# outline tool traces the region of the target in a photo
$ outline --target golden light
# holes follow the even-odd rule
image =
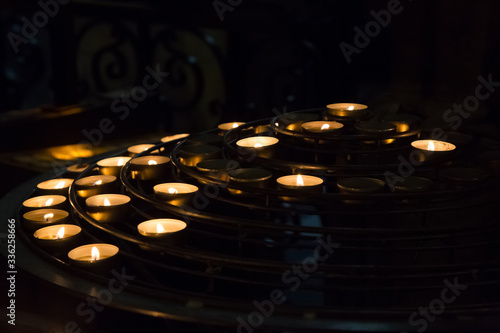
[[[53,202],[53,198],[48,199],[45,203],[44,206],[50,206]]]
[[[232,128],[237,128],[239,126],[238,123],[233,123]]]
[[[260,143],[255,143],[254,146],[254,148],[260,148],[264,146]]]
[[[298,175],[296,181],[296,185],[299,186],[304,186],[304,182],[302,176],[300,175]]]
[[[330,125],[328,124],[324,124],[321,126],[321,130],[325,130],[330,128]]]
[[[104,206],[111,206],[111,204],[108,198],[105,198],[104,201]]]
[[[56,235],[56,239],[60,239],[64,237],[65,229],[65,227],[61,227],[57,233]]]
[[[157,165],[157,162],[154,160],[149,160],[148,163],[148,165]]]
[[[94,261],[99,260],[100,258],[100,254],[98,248],[94,246],[93,248],[92,246],[91,255],[91,260]]]
[[[169,188],[168,191],[168,193],[172,194],[176,194],[178,193],[177,189],[173,188]]]
[[[93,183],[94,186],[99,185],[100,185],[104,182],[101,180],[99,180]]]
[[[65,184],[65,183],[64,181],[60,181],[54,188],[56,189],[60,189],[64,188]]]
[[[431,151],[435,151],[435,146],[433,142],[434,141],[429,141],[428,145],[427,150]]]
[[[164,233],[165,231],[165,230],[161,224],[162,223],[157,223],[156,229],[157,233]]]
[[[117,163],[117,166],[122,166],[124,163],[123,158],[120,158]]]
[[[354,110],[354,106],[352,105],[348,107],[347,110]]]
[[[49,214],[45,214],[44,217],[44,221],[48,222],[48,221],[54,217],[54,214],[52,213],[47,213]]]

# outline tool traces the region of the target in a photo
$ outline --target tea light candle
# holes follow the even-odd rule
[[[170,158],[163,156],[144,156],[132,159],[130,163],[130,168],[132,179],[149,180],[160,179],[164,178],[168,175],[170,168]]]
[[[183,146],[180,150],[180,156],[179,161],[183,164],[190,167],[195,167],[199,163],[206,160],[219,158],[221,154],[221,148],[216,146],[208,145],[204,145],[191,145]]]
[[[151,220],[145,221],[139,224],[137,227],[139,233],[144,236],[154,238],[161,238],[170,236],[173,234],[183,230],[186,228],[187,224],[183,221],[175,219],[153,219]]]
[[[117,177],[109,175],[96,175],[82,178],[75,181],[74,185],[76,192],[80,197],[87,198],[95,195],[108,193],[112,193],[118,189],[119,185],[117,179]]]
[[[164,183],[153,186],[153,190],[156,197],[161,200],[169,201],[169,204],[180,205],[189,201],[198,190],[198,187],[194,185],[186,183]]]
[[[92,196],[86,199],[87,212],[91,217],[100,222],[116,222],[127,217],[131,199],[128,196],[119,194],[102,194],[98,195]]]
[[[58,209],[36,209],[23,214],[23,226],[32,231],[47,226],[59,223],[63,223],[67,221],[70,214],[66,211]]]
[[[322,190],[323,180],[319,177],[308,175],[289,175],[285,176],[277,178],[278,187],[284,190],[300,191],[311,192],[321,192]]]
[[[112,175],[118,177],[120,176],[120,173],[123,166],[125,164],[131,159],[131,157],[125,156],[116,156],[118,157],[113,157],[104,159],[97,162],[97,164],[99,168],[99,172],[104,175]]]
[[[47,248],[52,248],[54,247],[59,248],[66,247],[74,243],[77,239],[82,229],[79,226],[70,224],[57,224],[50,226],[44,227],[35,231],[33,235],[37,243],[41,246]]]
[[[339,117],[352,118],[358,118],[362,117],[367,107],[366,105],[354,103],[336,103],[327,105],[327,113],[331,115]]]
[[[230,123],[226,123],[220,124],[218,126],[220,136],[221,135],[223,135],[230,130],[238,127],[246,123],[242,122],[228,122]]]
[[[272,172],[268,170],[259,168],[240,168],[228,172],[230,181],[233,185],[241,185],[251,187],[259,188],[263,188],[267,187],[270,180],[272,176]],[[229,187],[229,192],[233,194],[244,194],[245,192],[233,187]]]
[[[137,144],[139,145],[134,145],[127,148],[127,150],[129,154],[129,156],[133,157],[134,156],[151,148],[155,146],[154,144]],[[156,150],[151,153],[153,154],[158,153],[158,150]]]
[[[181,133],[183,134],[179,134],[168,136],[164,136],[166,137],[161,138],[161,142],[165,143],[179,140],[183,139],[189,136],[191,134],[185,133]]]
[[[38,196],[28,199],[23,202],[23,208],[26,210],[32,210],[40,208],[49,208],[60,209],[65,206],[67,200],[65,196],[59,195],[45,195],[41,196]]]
[[[411,143],[412,147],[416,148],[415,152],[417,152],[415,159],[420,162],[442,159],[450,155],[455,150],[456,146],[450,143],[442,141],[430,140],[418,140]]]
[[[340,129],[344,127],[344,125],[338,122],[332,121],[312,121],[310,122],[306,122],[301,125],[302,130],[307,132],[314,133],[330,133],[339,132]]]
[[[245,138],[237,141],[236,144],[238,148],[251,149],[255,151],[258,156],[267,158],[272,157],[273,149],[279,141],[279,139],[274,137],[264,136],[254,136],[252,137]]]
[[[118,247],[110,244],[98,243],[93,244],[89,244],[78,247],[72,250],[68,253],[68,257],[71,263],[82,268],[102,268],[110,265],[112,261],[116,256],[119,250]]]
[[[73,182],[73,179],[65,178],[56,178],[58,179],[53,179],[42,182],[37,185],[37,188],[41,194],[47,194],[62,195],[67,196],[69,188]]]

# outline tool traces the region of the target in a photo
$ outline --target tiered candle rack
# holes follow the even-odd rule
[[[243,124],[222,135],[216,130],[178,140],[160,143],[136,155],[122,167],[120,193],[130,196],[132,209],[126,218],[115,223],[101,223],[87,213],[85,202],[72,186],[69,192],[73,223],[80,225],[84,234],[79,243],[110,243],[119,247],[118,261],[102,269],[76,267],[67,259],[67,250],[43,249],[37,246],[24,226],[19,211],[19,235],[35,254],[68,272],[67,279],[76,276],[102,283],[109,279],[111,269],[125,267],[135,278],[126,289],[123,298],[117,297],[111,305],[144,314],[234,328],[257,309],[252,301],[267,300],[274,289],[282,290],[287,302],[274,305],[274,312],[258,326],[279,330],[355,332],[363,330],[393,332],[412,329],[408,321],[409,315],[441,295],[445,279],[467,285],[467,290],[445,309],[433,325],[443,331],[453,332],[485,326],[492,327],[500,309],[500,229],[497,205],[500,195],[497,160],[500,143],[457,134],[449,134],[456,146],[456,152],[441,159],[430,159],[415,167],[412,175],[430,179],[433,185],[425,190],[391,191],[387,185],[377,193],[342,193],[337,186],[338,180],[354,177],[374,177],[384,181],[386,172],[397,174],[400,167],[398,156],[408,158],[412,151],[411,142],[423,136],[419,123],[411,117],[406,129],[401,132],[360,134],[354,126],[364,119],[380,121],[367,113],[356,119],[332,118],[327,109],[312,109]],[[190,145],[208,145],[220,148],[219,158],[235,160],[242,168],[261,168],[272,172],[271,179],[237,182],[224,170],[216,177],[189,165],[184,148]],[[131,175],[131,163],[136,158],[161,155],[171,158],[171,172],[160,175],[162,179],[142,180]],[[187,221],[186,229],[163,238],[148,238],[136,232],[139,222],[157,218],[171,218]],[[197,185],[199,192],[181,204],[163,201],[154,195],[153,185],[166,182],[182,182]],[[275,183],[278,177],[291,174],[314,175],[324,180],[320,191],[283,190]],[[340,244],[328,257],[302,275],[285,273],[313,254],[319,243],[318,238]],[[302,121],[345,120],[341,132],[328,134],[299,131]],[[240,148],[237,141],[252,136],[276,136],[280,141],[269,149]],[[75,180],[99,173],[95,162],[78,175]],[[446,170],[461,167],[456,178],[443,177]]]

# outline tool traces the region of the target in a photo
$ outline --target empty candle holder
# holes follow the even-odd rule
[[[445,189],[456,189],[473,186],[479,185],[484,182],[487,178],[489,174],[481,169],[462,167],[454,167],[452,168],[445,168],[440,171],[440,178],[442,182],[442,187]]]
[[[352,177],[350,178],[342,178],[337,181],[337,186],[340,192],[346,194],[358,194],[362,195],[371,194],[382,193],[384,189],[385,183],[381,180],[375,178],[365,177]],[[343,202],[349,204],[366,204],[373,203],[373,200],[348,199],[344,199]]]
[[[97,164],[99,168],[99,172],[104,175],[111,175],[116,177],[119,178],[122,167],[132,158],[128,156],[116,156],[118,157],[113,157],[104,159],[97,162]]]
[[[396,126],[390,123],[386,122],[364,121],[360,121],[353,126],[357,131],[360,134],[366,135],[374,137],[381,137],[389,135],[396,133]],[[394,139],[380,139],[378,140],[371,140],[363,141],[363,143],[372,145],[373,144],[383,144],[381,145],[389,144],[395,141]]]
[[[53,179],[42,182],[37,185],[37,189],[40,194],[47,195],[59,195],[68,196],[69,188],[73,182],[73,179],[65,178],[56,178],[58,179]]]
[[[39,229],[35,231],[33,235],[36,243],[41,247],[46,249],[62,251],[71,247],[74,247],[79,237],[81,230],[80,226],[69,224],[55,224],[55,225],[44,227]]]
[[[101,194],[112,193],[116,192],[119,188],[119,184],[120,185],[116,176],[106,175],[97,175],[93,176],[90,176],[78,179],[74,183],[74,187],[78,196],[85,198]]]
[[[88,197],[85,202],[86,204],[86,211],[91,217],[100,222],[107,223],[116,222],[127,218],[129,211],[130,203],[131,199],[128,196],[120,194],[102,194]]]
[[[43,208],[64,209],[66,205],[67,201],[67,197],[60,195],[41,195],[43,196],[38,196],[28,199],[23,202],[23,207],[24,211],[28,211]]]
[[[94,271],[99,270],[111,269],[115,263],[119,249],[117,246],[103,243],[97,243],[93,244],[88,244],[77,247],[68,252],[68,257],[71,264],[77,267]]]
[[[201,145],[190,145],[184,146],[179,150],[180,155],[179,159],[182,164],[186,166],[192,167],[196,167],[197,164],[203,161],[212,159],[216,159],[220,157],[222,151],[219,147],[211,145],[199,144]]]
[[[138,233],[148,239],[154,240],[166,245],[171,245],[176,246],[184,244],[186,239],[186,235],[184,231],[187,225],[185,222],[177,219],[169,219],[164,218],[160,219],[154,219],[142,222],[137,227]],[[141,244],[140,247],[144,250],[159,250],[153,246],[146,246]]]
[[[29,211],[23,214],[23,226],[30,231],[34,231],[43,227],[49,226],[51,225],[64,223],[69,220],[69,214],[66,210],[54,209],[38,209]]]
[[[208,160],[200,162],[196,166],[197,169],[202,172],[206,175],[212,178],[220,180],[225,182],[229,182],[229,176],[228,171],[236,169],[240,167],[240,165],[237,161],[233,160],[221,159],[214,159],[212,160]]]
[[[130,170],[132,178],[145,181],[163,179],[167,177],[169,173],[170,169],[170,158],[163,156],[144,156],[132,159],[130,163]]]
[[[236,187],[229,187],[228,189],[231,194],[239,195],[243,194],[247,194],[246,192],[236,188],[234,188],[241,185],[243,186],[257,188],[264,188],[269,187],[269,183],[272,176],[272,172],[268,170],[259,168],[240,168],[228,172],[230,180],[230,185],[234,185]]]
[[[166,201],[170,204],[179,206],[193,201],[193,197],[198,190],[198,187],[194,185],[186,183],[164,183],[153,186],[153,190],[156,198],[163,201]]]

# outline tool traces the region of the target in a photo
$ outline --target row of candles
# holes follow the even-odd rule
[[[34,237],[42,242],[61,241],[69,241],[77,237],[81,231],[80,226],[62,223],[68,220],[69,213],[63,209],[67,201],[66,196],[70,186],[74,186],[77,195],[85,199],[87,213],[96,220],[103,223],[112,223],[126,218],[131,199],[127,195],[111,193],[119,186],[118,179],[122,168],[134,155],[155,147],[151,143],[129,147],[128,151],[130,156],[120,156],[103,159],[97,163],[100,174],[82,178],[73,183],[73,179],[68,178],[48,180],[37,185],[38,189],[43,195],[31,198],[22,203],[26,212],[23,217],[28,228],[35,229]],[[157,155],[134,158],[130,162],[131,178],[143,180],[152,180],[161,178],[168,172],[170,159],[165,156]],[[276,180],[278,188],[298,194],[305,192],[323,192],[323,179],[313,175],[283,175]],[[88,244],[74,249],[68,253],[70,260],[80,263],[90,263],[110,258],[118,253],[118,248],[110,244]],[[199,191],[197,186],[184,183],[162,183],[153,187],[156,198],[178,205]],[[138,234],[152,238],[164,237],[182,230],[186,227],[185,222],[173,219],[155,219],[140,223],[137,227]],[[384,181],[370,178],[353,178],[339,181],[337,186],[342,193],[379,193],[384,187]],[[279,142],[279,138],[267,136],[252,136],[237,141],[237,147],[255,149],[257,153],[262,155],[266,150]],[[313,133],[332,133],[342,128],[344,124],[334,121],[312,121],[301,124],[302,131]],[[412,142],[412,147],[425,152],[447,152],[455,150],[455,146],[447,142],[432,140],[419,140]],[[339,117],[349,117],[351,113],[357,115],[367,107],[363,105],[341,103],[327,106]],[[185,151],[193,156],[184,157],[184,165],[195,166],[207,159],[198,156],[212,157],[216,155],[194,149],[194,151]],[[229,173],[229,178],[235,181],[241,181],[252,187],[252,179],[247,175],[255,169],[236,169]],[[242,122],[219,124],[220,135],[241,125]],[[184,139],[188,134],[180,134],[161,141]],[[272,173],[259,176],[254,180],[258,182],[271,177]],[[151,153],[159,153],[159,149]]]

